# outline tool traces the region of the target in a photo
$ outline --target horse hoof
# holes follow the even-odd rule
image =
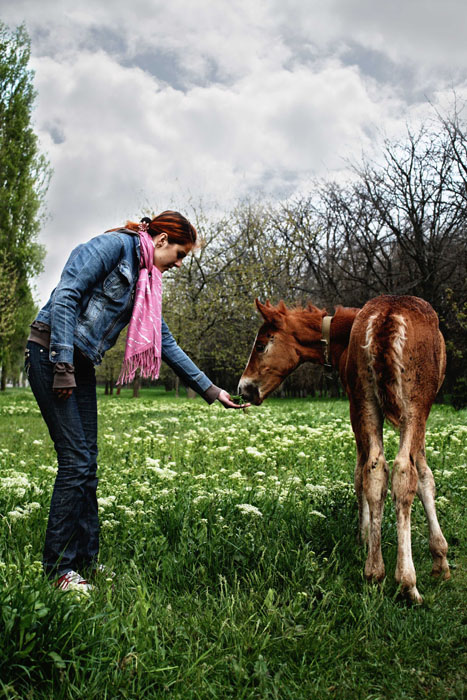
[[[377,568],[373,569],[365,570],[365,577],[368,582],[380,583],[384,580],[385,576],[385,571],[384,566],[381,568]]]
[[[449,580],[451,577],[451,573],[449,567],[447,568],[433,567],[431,574],[434,578],[441,578],[444,580]]]
[[[411,587],[401,587],[400,591],[400,595],[408,602],[412,604],[419,605],[423,604],[423,598],[420,594],[415,586]]]

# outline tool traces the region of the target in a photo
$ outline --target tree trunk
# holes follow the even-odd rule
[[[135,378],[133,382],[133,398],[138,398],[141,384],[140,377],[135,377]]]
[[[6,387],[6,368],[5,364],[3,364],[1,374],[0,387],[0,391],[5,391]]]

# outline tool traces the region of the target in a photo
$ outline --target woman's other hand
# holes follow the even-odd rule
[[[52,390],[57,395],[59,399],[66,400],[71,396],[73,389],[74,388],[57,388]]]
[[[232,401],[230,394],[225,390],[221,390],[217,398],[223,405],[226,408],[243,409],[248,407],[252,404],[248,403],[238,404]]]

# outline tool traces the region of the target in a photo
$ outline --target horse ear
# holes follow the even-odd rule
[[[287,308],[283,300],[280,300],[279,305],[278,303],[277,310],[282,314],[286,314],[287,312]]]
[[[265,304],[261,303],[257,297],[255,303],[258,310],[267,322],[272,323],[276,320],[277,316],[277,310],[270,303],[268,299]]]
[[[307,311],[309,311],[314,314],[318,314],[323,316],[327,314],[327,313],[326,309],[321,309],[309,302],[306,307]]]

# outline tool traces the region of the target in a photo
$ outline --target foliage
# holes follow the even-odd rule
[[[15,343],[10,342],[18,331],[25,339],[27,324],[34,317],[29,301],[31,294],[27,292],[31,278],[41,270],[45,250],[36,240],[41,224],[40,211],[49,182],[50,170],[45,157],[40,154],[37,139],[32,126],[32,113],[35,96],[32,71],[28,67],[30,56],[30,40],[23,25],[12,32],[0,22],[0,246],[3,256],[1,273],[14,280],[16,287],[14,293],[2,298],[1,323],[20,310],[23,323],[20,332],[17,323],[14,332],[0,335],[0,362],[3,366],[3,383],[7,360],[13,360],[12,350]]]
[[[451,372],[454,377],[452,388],[451,402],[456,409],[464,408],[467,404],[467,375],[465,371],[467,356],[467,301],[461,302],[457,301],[451,289],[446,289],[446,298],[445,315],[442,319],[443,324],[447,331],[448,338],[447,349],[451,363]]]
[[[101,364],[96,369],[96,379],[101,383],[105,383],[106,393],[112,393],[115,385],[118,379],[123,362],[126,342],[126,332],[123,332],[119,337],[116,344],[111,351],[106,353]]]
[[[446,700],[462,697],[465,680],[465,578],[466,415],[446,406],[434,406],[428,423],[427,454],[438,488],[437,505],[442,528],[450,546],[451,582],[431,581],[426,522],[421,502],[414,503],[412,529],[413,553],[425,605],[409,607],[399,599],[393,577],[396,557],[396,532],[393,508],[388,498],[383,527],[383,550],[389,576],[380,588],[363,582],[364,554],[356,543],[357,511],[352,487],[355,450],[346,401],[274,400],[245,414],[144,390],[136,403],[126,388],[119,397],[99,397],[101,550],[102,560],[118,573],[113,586],[103,580],[88,598],[53,590],[40,574],[40,558],[55,468],[54,449],[30,392],[10,391],[0,399],[1,461],[0,518],[0,697],[68,700],[86,698],[292,698],[296,699],[423,698]],[[395,431],[386,428],[387,458],[393,460],[399,442]]]
[[[15,296],[17,284],[17,273],[14,263],[8,259],[4,252],[0,252],[0,343],[4,344],[7,339],[14,333],[15,302]]]

